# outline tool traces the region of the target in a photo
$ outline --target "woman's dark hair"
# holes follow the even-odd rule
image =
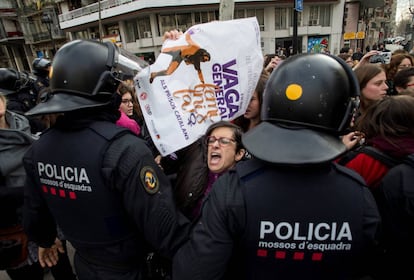
[[[407,84],[409,83],[410,79],[410,77],[414,76],[414,67],[411,67],[400,70],[395,76],[394,79],[394,85],[395,87],[399,87],[404,89],[407,88]]]
[[[260,76],[257,84],[255,90],[258,94],[258,96],[260,107],[261,108],[263,101],[263,95],[266,84],[269,78],[269,74],[265,71],[262,71],[261,75]]]
[[[243,132],[242,130],[239,126],[228,121],[219,121],[212,124],[208,127],[206,132],[205,135],[205,139],[212,134],[213,131],[218,128],[224,127],[229,128],[233,130],[233,135],[234,139],[236,142],[236,152],[237,152],[242,149],[244,149],[244,147],[241,140]]]
[[[341,53],[337,55],[337,56],[345,61],[349,58],[353,58],[351,57],[353,56],[347,53]]]
[[[395,96],[387,96],[382,99],[377,101],[364,112],[359,119],[356,125],[358,131],[363,131],[368,142],[371,139],[379,136],[391,144],[396,145],[393,140],[394,139],[404,136],[414,136],[414,97],[407,95],[399,95]]]

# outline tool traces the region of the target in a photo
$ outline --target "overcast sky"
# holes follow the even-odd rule
[[[414,4],[414,0],[396,0],[397,2],[396,20],[398,23],[401,19],[405,18],[409,18],[410,14],[409,12],[410,2],[413,4]],[[414,5],[413,5],[413,9],[414,7]]]

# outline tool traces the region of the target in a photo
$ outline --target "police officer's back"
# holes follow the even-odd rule
[[[380,219],[374,199],[358,175],[331,162],[346,150],[338,136],[347,126],[355,106],[353,99],[359,95],[358,84],[351,69],[335,57],[322,54],[306,54],[291,57],[272,73],[265,90],[262,108],[262,123],[244,135],[242,139],[244,145],[255,158],[238,164],[236,171],[232,171],[218,179],[204,205],[201,218],[195,227],[190,241],[182,247],[174,258],[173,272],[175,279],[343,279],[364,275],[375,252],[376,242]]]
[[[57,120],[55,126],[45,132],[25,156],[24,163],[29,178],[25,190],[27,194],[25,202],[25,228],[30,238],[35,241],[42,247],[50,248],[56,235],[56,221],[66,238],[76,250],[75,257],[75,268],[79,279],[140,279],[144,265],[144,258],[149,247],[154,247],[167,257],[172,257],[180,243],[186,235],[187,220],[178,214],[174,205],[169,181],[154,161],[152,154],[143,141],[128,130],[117,126],[115,122],[119,117],[120,97],[115,90],[125,74],[134,75],[140,70],[140,65],[132,59],[133,55],[126,55],[112,43],[103,44],[91,41],[75,40],[61,47],[55,57],[52,65],[53,73],[50,80],[50,93],[44,96],[41,102],[26,114],[35,114],[64,113]],[[51,255],[46,252],[45,261]]]

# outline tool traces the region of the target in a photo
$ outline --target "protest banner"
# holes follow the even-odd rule
[[[166,40],[155,63],[145,68],[134,78],[137,97],[139,101],[143,115],[154,143],[163,157],[191,144],[205,133],[208,126],[214,122],[221,120],[232,120],[243,114],[246,110],[263,68],[263,57],[261,49],[260,30],[256,17],[224,21],[216,21],[192,26],[178,40]]]

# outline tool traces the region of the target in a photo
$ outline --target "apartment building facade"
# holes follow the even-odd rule
[[[395,28],[396,24],[395,20],[396,16],[396,10],[397,0],[371,0],[363,1],[347,0],[345,4],[344,16],[343,17],[344,24],[343,37],[343,41],[342,45],[347,46],[353,49],[360,47],[362,50],[368,46],[371,47],[376,44],[383,43],[386,38],[395,36]]]
[[[65,6],[62,1],[61,5],[62,13],[59,17],[60,27],[69,34],[71,40],[81,38],[99,38],[99,34],[103,40],[111,40],[134,53],[147,59],[154,59],[159,53],[162,42],[162,36],[166,30],[176,29],[187,30],[190,26],[215,20],[219,20],[220,1],[202,0],[173,1],[157,0],[147,1],[110,0],[90,4],[81,8],[71,10],[70,6]],[[342,18],[344,6],[344,1],[321,0],[317,1],[303,1],[303,11],[298,13],[297,35],[298,43],[298,52],[320,52],[323,48],[333,52],[339,51],[342,33]],[[293,44],[294,22],[294,1],[239,1],[235,0],[234,18],[241,18],[255,16],[258,20],[261,29],[262,45],[263,53],[273,53],[279,51],[289,52]]]
[[[162,36],[166,30],[177,29],[185,30],[196,24],[219,20],[220,0],[54,0],[2,0],[0,4],[0,67],[11,67],[28,70],[33,59],[41,56],[53,59],[54,52],[65,42],[76,39],[92,39],[113,42],[139,56],[151,61],[159,55],[162,44]],[[293,45],[293,37],[297,38],[298,53],[313,52],[327,52],[337,54],[343,45],[352,41],[343,39],[347,23],[343,20],[348,1],[344,0],[303,0],[303,10],[296,13],[297,23],[294,22],[294,0],[234,0],[234,18],[256,17],[260,26],[263,53],[284,52],[288,57]],[[374,6],[381,6],[385,0],[355,1],[361,4],[352,21],[358,21],[365,7],[363,3],[368,2]],[[361,25],[365,32],[365,26]]]

